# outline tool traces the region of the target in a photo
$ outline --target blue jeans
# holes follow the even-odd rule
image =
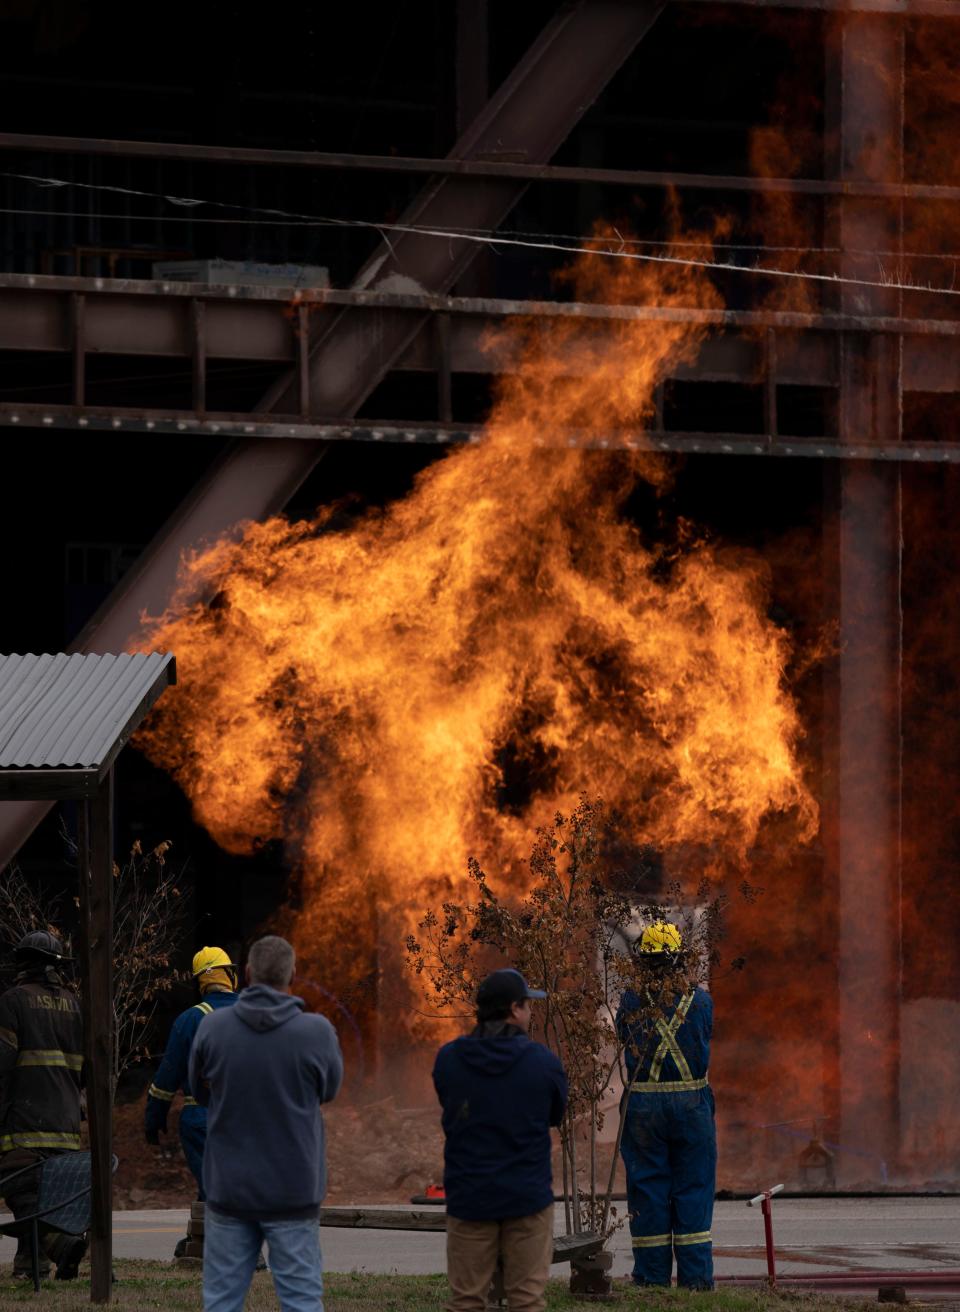
[[[269,1248],[269,1266],[282,1312],[323,1312],[323,1282],[318,1219],[274,1221],[246,1220],[216,1212],[208,1204],[205,1211],[203,1285],[204,1312],[241,1312],[252,1278],[261,1244],[265,1240]]]

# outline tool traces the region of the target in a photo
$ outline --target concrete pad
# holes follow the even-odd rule
[[[828,1274],[850,1269],[931,1271],[960,1268],[960,1198],[860,1199],[774,1200],[774,1237],[777,1249],[779,1274]],[[442,1273],[445,1268],[443,1234],[322,1227],[321,1236],[325,1268],[331,1271],[412,1274]],[[764,1276],[766,1269],[761,1212],[740,1202],[723,1201],[716,1204],[713,1229],[716,1274],[732,1276]],[[114,1240],[116,1256],[171,1260],[175,1242],[186,1233],[188,1208],[114,1213]],[[624,1226],[613,1238],[614,1274],[625,1275],[633,1265],[629,1234]],[[12,1262],[15,1241],[0,1237],[0,1263]],[[555,1230],[563,1231],[563,1207],[557,1205]]]

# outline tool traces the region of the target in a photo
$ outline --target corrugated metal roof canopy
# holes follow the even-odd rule
[[[177,681],[173,654],[59,654],[0,655],[0,798],[48,798],[91,796],[124,744],[166,687]]]

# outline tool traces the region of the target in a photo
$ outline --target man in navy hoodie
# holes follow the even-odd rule
[[[547,1048],[529,1039],[530,1000],[547,996],[540,990],[530,990],[519,971],[503,968],[486,977],[477,991],[477,1024],[472,1033],[443,1046],[437,1056],[432,1077],[441,1103],[445,1145],[444,1185],[447,1203],[447,1267],[451,1296],[447,1312],[483,1312],[498,1260],[502,1259],[508,1312],[542,1312],[553,1247],[553,1198],[550,1127],[560,1125],[567,1101],[567,1080],[559,1058]]]
[[[290,995],[295,963],[293,947],[283,939],[271,935],[253,944],[246,969],[247,986],[233,1007],[212,1013],[200,1022],[190,1055],[189,1082],[198,1100],[209,1108],[203,1175],[206,1196],[204,1250],[204,1312],[241,1312],[263,1239],[268,1243],[274,1283],[282,1312],[323,1312],[318,1210],[325,1193],[326,1175],[324,1128],[320,1105],[335,1098],[344,1069],[336,1033],[327,1018],[305,1013],[303,1000]]]

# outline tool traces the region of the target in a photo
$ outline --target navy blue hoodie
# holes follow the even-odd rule
[[[221,1212],[264,1219],[315,1213],[325,1194],[326,1178],[324,1126],[319,1104],[331,1101],[339,1090],[344,1067],[335,1030],[325,1017],[305,1013],[302,1000],[258,983],[243,990],[234,1006],[205,1017],[199,1025],[190,1056],[189,1079],[197,1100],[210,1108],[202,1174],[208,1203]]]
[[[567,1101],[567,1080],[560,1061],[551,1051],[517,1031],[491,1036],[469,1035],[446,1044],[437,1055],[432,1077],[443,1109],[442,1123],[446,1138],[444,1182],[448,1215],[465,1220],[506,1219],[535,1214],[553,1203],[550,1127],[560,1124]]]

